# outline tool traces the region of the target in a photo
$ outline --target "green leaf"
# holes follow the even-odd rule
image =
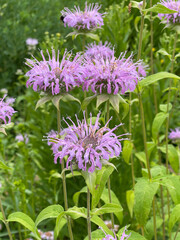
[[[160,104],[160,110],[163,112],[167,113],[167,109],[169,112],[172,108],[172,104],[170,102],[167,106],[167,104]],[[169,105],[169,106],[168,107],[168,105]]]
[[[157,113],[153,121],[152,128],[152,135],[154,140],[156,141],[158,136],[158,134],[160,130],[161,127],[166,119],[167,119],[168,115],[167,113],[161,112],[159,113]]]
[[[91,101],[97,97],[98,96],[94,95],[89,97],[88,97],[84,99],[81,106],[82,110],[85,110],[87,106],[91,103]]]
[[[66,178],[71,178],[77,176],[82,176],[80,172],[76,171],[73,171],[73,174],[72,172],[66,175]]]
[[[139,84],[140,87],[145,87],[158,81],[163,79],[168,78],[180,79],[180,77],[174,74],[166,72],[161,72],[154,74],[147,77],[140,81]]]
[[[53,205],[49,206],[42,210],[39,214],[35,222],[36,227],[40,222],[42,222],[44,220],[51,218],[56,218],[58,217],[60,213],[64,211],[63,207],[60,205]]]
[[[173,227],[174,226],[176,222],[180,221],[180,204],[179,204],[175,206],[172,211],[170,215],[169,224],[169,232],[171,232]]]
[[[149,12],[161,13],[168,14],[173,13],[177,13],[177,11],[167,8],[163,5],[158,3],[159,4],[157,4],[150,8],[142,10],[142,11]]]
[[[153,238],[154,234],[154,230],[153,217],[151,217],[151,218],[147,223],[145,227],[145,237],[149,240],[151,240]],[[163,222],[163,220],[158,216],[156,216],[156,229],[160,228]]]
[[[117,111],[119,114],[119,104],[120,100],[118,95],[110,95],[109,99],[110,103],[116,112]]]
[[[104,189],[102,194],[101,197],[102,201],[104,201],[104,203],[109,203],[109,196],[108,189]],[[112,203],[118,204],[120,207],[121,208],[122,208],[121,204],[113,191],[111,189],[111,197]],[[114,212],[115,215],[119,221],[120,224],[122,224],[123,218],[123,213],[122,211],[120,212]]]
[[[118,204],[110,203],[108,203],[102,206],[103,207],[93,209],[90,214],[91,214],[91,216],[95,215],[99,215],[103,214],[108,213],[120,212],[123,211],[122,207]]]
[[[91,233],[91,239],[94,240],[102,240],[105,236],[104,232],[100,229],[98,229],[92,232]],[[86,236],[84,240],[89,240],[89,236]]]
[[[63,94],[62,101],[66,102],[73,101],[77,101],[81,106],[81,103],[79,99],[77,98],[76,98],[70,94],[66,93],[67,94]]]
[[[108,234],[112,235],[113,237],[113,232],[109,229],[101,218],[95,215],[91,218],[91,221],[97,225],[97,226],[102,227],[104,231]]]
[[[66,218],[62,218],[61,221],[58,222],[58,225],[55,226],[54,232],[54,236],[55,240],[56,240],[61,230],[67,223],[67,219]]]
[[[171,196],[174,203],[176,204],[180,204],[180,177],[175,175],[172,175],[168,176],[166,178],[162,178],[162,183],[166,185]]]
[[[4,134],[4,135],[8,135],[7,134],[4,127],[0,127],[0,132]]]
[[[96,171],[95,171],[92,173],[90,173],[86,171],[87,172],[83,171],[81,173],[84,178],[87,185],[92,195],[92,193],[95,187],[96,177]]]
[[[107,167],[102,167],[102,169],[97,171],[97,175],[95,183],[95,187],[93,188],[92,195],[92,209],[96,207],[100,199],[102,194],[107,181],[109,177],[112,173],[114,170],[115,169],[111,166],[105,166]]]
[[[12,169],[7,166],[1,161],[0,162],[0,169],[9,170],[10,170]]]
[[[135,186],[135,197],[134,210],[136,218],[140,226],[144,226],[146,223],[148,216],[150,212],[151,207],[154,196],[158,190],[159,184],[155,182],[150,182],[149,179],[145,179],[141,178],[142,179],[139,179]]]
[[[39,99],[36,105],[35,110],[37,110],[37,108],[38,108],[44,104],[52,99],[53,97],[48,95],[47,97],[47,95]]]
[[[164,49],[163,48],[157,51],[157,53],[159,53],[165,56],[166,56],[170,57],[168,58],[171,59],[171,55]]]
[[[134,201],[134,191],[133,190],[129,190],[127,191],[126,192],[126,199],[127,205],[130,213],[131,219],[133,217],[133,213]]]
[[[100,40],[98,35],[97,34],[89,33],[85,33],[86,36],[90,38],[99,42]]]
[[[97,108],[100,106],[100,105],[108,100],[109,100],[110,96],[109,94],[100,94],[102,95],[97,95],[96,109]]]
[[[34,222],[29,216],[21,212],[15,212],[11,214],[8,217],[7,221],[10,222],[17,222],[21,224],[36,235],[36,230],[37,230]]]
[[[145,164],[145,167],[147,167],[146,158],[146,156],[144,152],[139,152],[134,155],[139,159],[139,160]]]
[[[146,240],[146,238],[141,235],[140,234],[135,232],[131,230],[128,230],[124,232],[126,233],[127,235],[131,235],[130,236],[129,240],[132,240],[130,239],[135,240]],[[118,231],[117,236],[121,237],[122,235],[122,234],[124,231],[125,227],[122,228]]]
[[[52,101],[52,102],[57,109],[58,111],[59,109],[59,102],[63,97],[63,95],[55,95],[57,96],[53,96]]]
[[[132,142],[127,140],[125,140],[123,145],[123,149],[122,154],[123,158],[128,165],[129,163],[130,157],[132,152],[133,146]]]
[[[178,153],[176,149],[173,145],[169,144],[168,145],[168,158],[171,166],[176,173],[178,173],[179,167],[179,158]],[[158,149],[159,149],[164,153],[166,154],[166,147],[165,145],[161,147],[158,147]]]
[[[81,193],[87,193],[87,187],[86,186],[84,187],[79,191],[77,192],[73,195],[73,200],[76,206],[78,206],[79,196]]]

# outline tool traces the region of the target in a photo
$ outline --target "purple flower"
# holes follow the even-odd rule
[[[92,115],[90,115],[90,124],[86,123],[85,112],[84,114],[84,118],[82,122],[76,117],[77,121],[77,125],[68,117],[67,119],[71,122],[72,126],[63,118],[68,127],[59,134],[63,137],[59,138],[51,138],[51,133],[48,137],[48,143],[52,145],[52,148],[54,156],[54,161],[56,164],[59,157],[61,164],[63,157],[67,156],[66,168],[71,167],[75,165],[80,169],[84,171],[88,170],[88,172],[94,172],[95,168],[102,169],[102,164],[114,156],[118,157],[121,151],[121,145],[120,141],[124,139],[119,139],[120,136],[116,136],[114,132],[122,123],[112,129],[107,128],[108,123],[111,119],[107,122],[105,126],[100,129],[99,124],[100,112],[97,116],[96,121],[94,125],[92,123]]]
[[[90,44],[86,47],[87,50],[85,51],[85,55],[89,56],[91,58],[102,58],[100,57],[107,59],[105,58],[110,58],[114,56],[114,51],[110,48],[112,48],[111,44],[106,41],[104,45],[103,45],[101,41],[97,46],[95,42]]]
[[[17,135],[15,139],[19,142],[25,142],[25,144],[28,144],[29,140],[29,138],[27,134],[26,134],[23,136],[22,134],[18,134],[20,135]]]
[[[1,119],[0,123],[2,124],[6,124],[11,122],[11,118],[14,113],[16,112],[10,105],[13,101],[14,103],[14,99],[13,98],[9,98],[9,101],[7,97],[6,103],[4,100],[6,96],[5,94],[4,97],[0,99],[0,119]],[[8,119],[8,123],[7,121]]]
[[[101,227],[102,230],[105,234],[106,236],[104,236],[106,237],[101,240],[117,240],[116,234],[114,232],[114,237],[110,235],[107,235],[106,234],[103,230]],[[126,240],[131,236],[131,232],[129,235],[125,234],[125,232],[127,229],[127,227],[125,227],[124,233],[123,231],[121,238],[119,239],[121,240]]]
[[[171,133],[169,134],[169,138],[173,140],[179,140],[180,138],[180,128],[176,128],[175,130],[171,130]]]
[[[29,38],[27,40],[26,38],[26,43],[27,45],[36,46],[38,44],[38,40],[37,39]]]
[[[139,80],[146,76],[145,68],[142,63],[142,61],[139,61],[133,64],[132,53],[126,60],[125,55],[127,53],[121,53],[119,58],[114,57],[107,57],[106,59],[102,58],[104,57],[91,59],[90,57],[85,57],[84,62],[84,69],[85,67],[84,76],[85,80],[83,84],[83,90],[89,91],[88,90],[90,86],[93,93],[103,94],[102,93],[112,94],[117,95],[119,92],[123,94],[128,90],[132,92],[134,91]]]
[[[102,26],[103,24],[103,16],[105,15],[98,12],[101,7],[96,3],[95,5],[94,3],[87,5],[87,3],[86,1],[84,11],[81,11],[80,8],[75,6],[73,10],[72,11],[67,8],[66,8],[62,11],[61,12],[64,18],[63,21],[65,26],[72,27],[78,30],[84,30],[89,31]]]
[[[47,51],[49,58],[47,61],[44,56],[42,50],[41,53],[43,60],[39,62],[35,57],[34,60],[28,59],[27,60],[26,65],[27,65],[32,69],[25,74],[29,77],[29,78],[26,84],[27,87],[33,85],[33,90],[35,91],[39,91],[41,90],[48,93],[52,93],[52,95],[55,95],[60,93],[67,92],[73,88],[81,83],[83,79],[82,78],[81,70],[82,70],[80,59],[80,55],[78,53],[72,61],[71,58],[72,54],[68,54],[66,50],[61,61],[59,59],[59,50],[56,58],[55,50],[52,50],[52,57],[51,59],[48,49]]]
[[[161,0],[160,3],[161,4],[165,6],[165,7],[170,9],[173,10],[177,11],[177,13],[165,14],[160,13],[158,14],[159,18],[164,20],[168,23],[174,23],[172,24],[179,23],[180,23],[180,0],[176,1],[169,0],[165,1],[166,0]]]

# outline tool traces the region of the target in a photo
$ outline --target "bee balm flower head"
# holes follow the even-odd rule
[[[169,135],[169,139],[175,140],[179,140],[180,142],[180,128],[176,128],[175,130],[171,130],[171,133]]]
[[[62,11],[61,12],[63,16],[63,21],[65,26],[72,27],[78,30],[83,31],[88,31],[101,27],[103,24],[103,16],[104,14],[99,13],[99,9],[102,7],[97,4],[98,3],[94,4],[94,3],[87,5],[87,3],[86,1],[84,11],[81,11],[80,8],[75,6],[75,10],[74,8],[72,11],[67,8],[66,8]]]
[[[47,52],[50,59],[46,60],[42,51],[41,50],[42,60],[41,62],[34,58],[34,60],[29,59],[28,58],[26,64],[32,69],[25,74],[29,78],[26,84],[27,88],[32,85],[34,91],[43,91],[51,94],[56,95],[60,93],[67,92],[76,86],[79,85],[82,80],[80,56],[77,54],[72,61],[71,59],[71,54],[65,52],[61,61],[60,62],[59,55],[59,50],[56,57],[55,50],[52,50],[52,58],[50,55],[48,49]]]
[[[101,42],[97,45],[95,42],[90,44],[86,47],[85,55],[86,55],[93,59],[94,58],[98,58],[96,57],[102,58],[100,57],[106,58],[110,58],[114,56],[114,51],[110,48],[112,48],[111,44],[107,42],[104,43],[106,44],[102,44],[102,42]]]
[[[92,123],[92,115],[90,118],[90,124],[86,123],[85,113],[82,123],[76,116],[77,124],[76,124],[69,118],[67,118],[72,125],[71,125],[64,119],[65,123],[67,124],[67,128],[61,132],[61,138],[54,138],[55,134],[56,133],[52,132],[52,138],[50,133],[48,137],[48,143],[52,145],[52,148],[54,156],[54,161],[56,164],[59,157],[60,163],[64,157],[67,156],[66,168],[71,167],[75,165],[80,169],[84,171],[88,170],[88,172],[94,172],[95,168],[102,169],[103,160],[108,160],[115,156],[119,156],[121,149],[120,136],[116,136],[114,132],[121,124],[111,129],[107,127],[108,123],[103,127],[101,129],[99,125],[100,112],[97,116],[96,121],[94,125]]]
[[[17,112],[13,109],[14,108],[10,106],[14,101],[13,97],[12,99],[11,97],[8,101],[8,97],[6,101],[5,100],[6,95],[4,95],[4,97],[0,99],[0,123],[2,124],[6,124],[11,122],[11,118],[14,113]]]

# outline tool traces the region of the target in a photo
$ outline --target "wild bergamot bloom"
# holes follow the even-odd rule
[[[169,138],[173,140],[180,140],[180,128],[176,128],[175,130],[171,130],[171,133],[169,134]]]
[[[7,98],[5,102],[5,97],[8,95],[4,95],[4,97],[0,99],[0,124],[6,124],[11,122],[11,118],[14,113],[16,112],[12,106],[9,106],[16,100],[13,98],[9,98],[9,99]]]
[[[55,50],[52,49],[52,59],[47,49],[48,58],[50,59],[46,60],[42,51],[41,52],[42,57],[42,61],[38,61],[35,57],[34,60],[29,59],[28,58],[26,64],[32,69],[25,74],[29,78],[26,84],[27,87],[33,85],[33,91],[43,91],[50,94],[55,95],[61,93],[70,91],[74,87],[79,85],[83,80],[81,72],[82,69],[81,64],[80,56],[78,53],[72,60],[72,55],[65,50],[62,60],[59,59],[59,50],[56,57]]]
[[[84,31],[88,31],[101,27],[103,24],[103,16],[105,15],[98,12],[101,7],[96,3],[95,5],[94,3],[87,5],[87,3],[86,1],[84,11],[81,11],[80,8],[75,6],[73,10],[72,11],[67,8],[64,9],[61,13],[63,16],[63,21],[65,26],[68,25],[68,27],[72,27],[78,30]]]
[[[86,48],[85,55],[89,56],[91,58],[96,58],[94,57],[99,58],[97,57],[102,58],[100,57],[106,58],[108,57],[109,58],[114,56],[114,51],[110,48],[112,48],[111,44],[106,41],[105,44],[101,44],[103,43],[101,42],[97,45],[95,42],[87,45]]]
[[[142,63],[142,61],[137,61],[139,62],[134,63],[132,57],[132,53],[128,58],[124,58],[126,53],[121,53],[119,58],[114,57],[98,58],[99,57],[92,59],[86,55],[84,58],[84,77],[85,79],[83,85],[83,90],[89,91],[87,90],[91,87],[92,92],[100,94],[104,93],[117,95],[116,94],[120,93],[124,94],[127,90],[134,91],[139,80],[146,76],[145,68]]]
[[[161,0],[161,2],[160,3],[165,6],[165,7],[170,9],[173,10],[177,11],[177,13],[165,14],[159,13],[158,15],[160,19],[164,20],[168,23],[174,23],[172,24],[179,23],[180,23],[180,0],[176,1],[168,0],[164,1],[166,0]]]
[[[95,168],[101,169],[103,164],[108,160],[113,157],[118,157],[121,151],[121,136],[117,136],[114,132],[122,123],[111,129],[107,126],[110,120],[106,124],[104,127],[100,128],[99,123],[100,113],[98,114],[94,125],[92,123],[92,116],[90,116],[90,124],[87,123],[84,112],[84,118],[81,122],[76,115],[77,123],[76,125],[70,118],[67,118],[72,125],[71,125],[63,118],[68,127],[60,132],[61,137],[54,137],[56,133],[52,132],[48,136],[48,144],[52,145],[52,148],[54,156],[54,161],[56,164],[59,157],[61,164],[63,157],[67,156],[66,168],[76,166],[80,169],[84,171],[88,170],[88,172],[94,172]]]

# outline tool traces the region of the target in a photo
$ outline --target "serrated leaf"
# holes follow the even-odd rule
[[[37,109],[38,108],[43,105],[47,102],[51,100],[52,98],[52,96],[45,96],[41,98],[40,98],[37,103],[35,109],[36,111]]]
[[[102,206],[103,207],[93,209],[90,214],[91,214],[91,216],[95,215],[99,215],[107,213],[119,212],[123,211],[122,207],[118,204],[110,203],[108,203]]]
[[[166,119],[167,119],[168,115],[167,113],[161,112],[159,113],[157,113],[153,121],[152,128],[152,135],[154,140],[156,141],[157,139],[157,137],[161,127]]]
[[[132,240],[130,239],[135,240],[146,240],[146,238],[141,235],[140,234],[135,232],[131,230],[129,230],[125,231],[126,236],[127,235],[131,235],[130,236],[129,240]],[[122,237],[122,233],[124,232],[125,227],[122,228],[118,231],[117,236]]]
[[[179,158],[178,153],[176,149],[173,145],[169,144],[168,145],[168,159],[171,166],[176,173],[178,173],[179,167]],[[162,152],[166,154],[166,147],[165,145],[161,147],[158,147],[158,150],[159,148]]]
[[[100,106],[100,105],[108,100],[109,100],[110,96],[109,94],[100,94],[102,95],[97,95],[96,109],[97,108]]]
[[[87,106],[91,103],[91,101],[97,97],[98,96],[94,95],[89,97],[88,97],[84,99],[81,106],[82,110],[85,110]]]
[[[170,215],[169,224],[169,232],[171,232],[173,227],[174,226],[176,222],[180,221],[180,204],[179,204],[175,206],[172,211]]]
[[[152,203],[154,196],[158,190],[159,184],[155,182],[150,182],[149,179],[144,179],[142,178],[138,180],[138,181],[135,185],[135,193],[134,212],[137,220],[140,225],[140,226],[144,226],[146,223],[148,216],[150,212]]]
[[[67,219],[66,218],[62,218],[58,225],[55,226],[54,232],[54,236],[55,240],[56,240],[61,230],[67,223]]]
[[[134,201],[134,191],[133,190],[129,190],[127,191],[126,192],[126,199],[127,205],[130,213],[131,219],[133,217],[133,213]]]
[[[147,77],[140,81],[138,84],[140,87],[145,87],[158,81],[163,79],[168,78],[180,79],[180,77],[174,74],[166,72],[161,72],[154,74]]]
[[[108,166],[104,167],[100,170],[97,171],[97,174],[95,183],[92,193],[92,209],[96,207],[100,199],[103,192],[105,186],[109,177],[114,170],[115,169],[111,166]]]
[[[97,225],[97,226],[102,227],[103,230],[108,234],[112,235],[113,237],[113,232],[109,229],[101,218],[95,215],[91,218],[91,221]]]
[[[21,224],[36,235],[36,230],[37,230],[34,222],[29,216],[21,212],[15,212],[11,214],[8,217],[7,221],[10,222],[17,222]]]
[[[70,101],[74,101],[78,102],[81,106],[81,104],[80,100],[71,95],[66,93],[66,94],[63,95],[62,100],[62,101],[66,102]]]
[[[164,14],[177,13],[177,11],[167,8],[163,5],[159,3],[150,8],[142,10],[143,11],[148,12],[163,13]]]
[[[9,170],[10,170],[12,169],[7,166],[1,161],[0,162],[0,169]]]
[[[166,113],[167,113],[167,109],[169,112],[172,108],[172,104],[170,102],[167,106],[167,104],[160,104],[159,109],[160,107],[160,110]],[[169,106],[168,107],[168,105],[169,105]]]
[[[88,187],[92,195],[92,193],[95,187],[96,178],[96,174],[95,170],[93,173],[90,173],[86,171],[87,172],[83,171],[81,173],[85,180],[86,184]]]
[[[60,101],[63,97],[63,95],[55,95],[57,96],[53,96],[52,101],[52,102],[57,109],[58,111],[59,109],[59,103]]]
[[[128,165],[129,163],[130,157],[132,152],[133,146],[132,142],[127,140],[125,140],[123,144],[123,149],[122,154],[123,158]]]
[[[51,218],[56,218],[58,217],[60,213],[64,211],[63,207],[60,205],[52,205],[50,206],[49,206],[42,210],[37,217],[35,223],[36,226],[41,222],[44,220]]]

